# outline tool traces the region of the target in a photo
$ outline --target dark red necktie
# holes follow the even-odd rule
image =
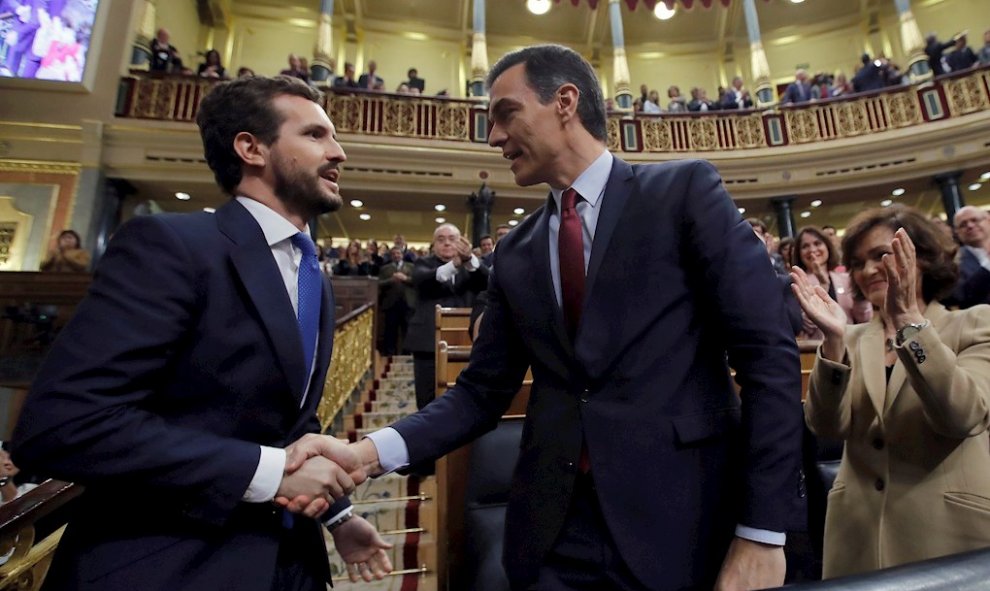
[[[585,276],[583,234],[581,219],[575,208],[577,201],[580,197],[574,189],[570,188],[562,192],[560,222],[558,238],[558,250],[561,294],[564,316],[569,336],[574,339],[580,319],[585,283]]]

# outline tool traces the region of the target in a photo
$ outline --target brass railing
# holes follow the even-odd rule
[[[742,110],[652,115],[609,112],[607,141],[611,151],[652,153],[719,152],[806,144],[880,133],[990,110],[990,66],[951,74],[923,84],[891,87],[874,92],[761,110]],[[485,143],[488,129],[487,105],[480,101],[333,89],[327,89],[326,109],[339,132],[416,139]],[[188,76],[154,77],[136,74],[122,79],[116,116],[183,122],[194,121],[199,102],[215,82]]]
[[[0,569],[0,590],[13,589],[20,591],[34,591],[40,588],[51,562],[56,547],[64,530],[63,526],[36,542],[35,524],[41,519],[50,515],[80,494],[83,488],[72,484],[54,480],[48,480],[23,496],[3,505],[0,509],[0,554],[12,552]]]
[[[342,410],[353,393],[370,373],[373,364],[374,332],[374,305],[368,304],[337,320],[334,338],[334,347],[330,368],[325,382],[323,396],[317,408],[317,416],[324,430],[332,423],[336,415]]]

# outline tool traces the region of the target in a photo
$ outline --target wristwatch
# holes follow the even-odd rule
[[[922,323],[911,323],[904,326],[897,330],[895,340],[897,346],[902,346],[905,341],[917,334],[923,329],[929,325],[929,321],[927,320]]]

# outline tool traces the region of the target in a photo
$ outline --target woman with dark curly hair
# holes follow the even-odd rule
[[[842,307],[848,323],[853,324],[869,322],[872,317],[872,308],[870,303],[855,295],[848,272],[839,269],[839,255],[831,239],[815,226],[807,226],[799,230],[795,240],[795,249],[792,255],[793,264],[805,272],[811,285],[821,285],[828,295]],[[823,335],[805,314],[805,327],[797,338],[821,340]]]
[[[823,574],[827,579],[990,546],[990,448],[986,437],[990,419],[990,306],[982,305],[960,311],[948,311],[938,301],[956,284],[955,246],[924,214],[904,206],[865,211],[851,221],[842,244],[855,291],[871,303],[876,313],[870,323],[848,327],[843,309],[821,286],[813,286],[803,270],[793,270],[794,292],[804,310],[824,334],[811,376],[805,414],[809,427],[820,437],[845,440],[845,449],[837,477],[828,498],[825,529]]]

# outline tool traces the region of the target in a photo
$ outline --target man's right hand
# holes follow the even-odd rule
[[[298,469],[291,473],[286,472],[276,493],[276,503],[295,513],[301,513],[309,517],[317,518],[327,510],[334,499],[338,499],[354,491],[355,484],[349,474],[337,464],[321,456],[313,456],[304,462]]]

